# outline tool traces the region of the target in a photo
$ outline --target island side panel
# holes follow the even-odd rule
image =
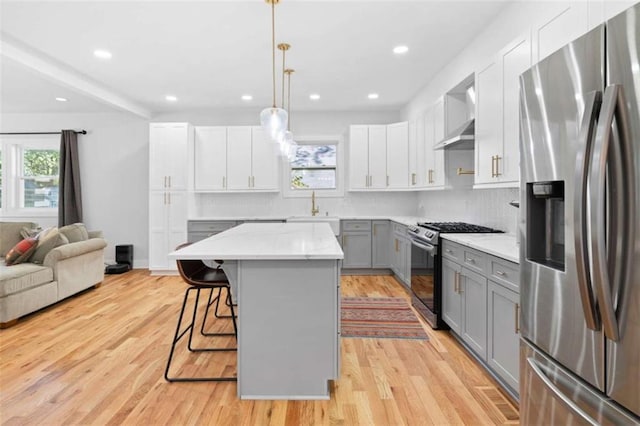
[[[238,263],[238,394],[241,399],[329,399],[329,380],[339,378],[339,260],[243,260]]]

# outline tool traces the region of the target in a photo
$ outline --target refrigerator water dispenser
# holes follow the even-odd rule
[[[564,181],[548,181],[527,183],[527,231],[526,256],[528,260],[559,270],[565,271],[565,250],[564,219],[565,215],[564,208]]]

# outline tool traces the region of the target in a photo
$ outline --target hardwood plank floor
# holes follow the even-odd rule
[[[333,383],[331,401],[241,401],[236,398],[236,383],[166,383],[163,374],[185,287],[179,277],[152,277],[142,269],[125,274],[108,276],[101,287],[90,290],[20,320],[14,327],[0,331],[0,425],[67,425],[76,424],[121,425],[203,424],[222,425],[471,425],[518,424],[518,410],[502,394],[490,378],[447,332],[435,331],[423,324],[430,340],[372,339],[342,338],[342,368],[340,380]],[[178,374],[234,374],[236,365],[235,352],[188,354],[184,345],[179,343],[174,365]],[[342,280],[342,296],[409,297],[403,287],[391,276],[344,276]],[[230,330],[230,321],[218,320],[210,327]]]

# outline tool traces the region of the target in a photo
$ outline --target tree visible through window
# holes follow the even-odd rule
[[[295,157],[290,161],[291,179],[291,189],[336,189],[336,145],[330,144],[323,145],[298,145]]]
[[[59,151],[54,149],[24,149],[22,165],[23,167],[22,175],[23,185],[23,203],[22,207],[28,208],[32,207],[39,208],[54,208],[58,206],[59,180]]]

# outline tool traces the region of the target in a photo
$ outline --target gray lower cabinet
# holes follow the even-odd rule
[[[233,227],[239,224],[235,221],[202,220],[190,220],[187,222],[188,242],[193,243],[217,234]]]
[[[502,383],[507,391],[517,398],[519,385],[519,265],[471,248],[445,240],[442,245],[442,313],[443,319],[451,329]]]
[[[343,268],[372,268],[372,246],[371,221],[367,220],[346,220],[341,222],[342,229],[341,234],[342,249],[344,253],[344,257],[342,265]]]
[[[519,294],[504,287],[490,280],[488,286],[488,337],[487,362],[513,389],[517,390],[519,381]]]
[[[372,268],[390,268],[390,261],[389,241],[390,235],[390,221],[386,220],[372,220]]]
[[[407,236],[407,226],[396,223],[392,223],[392,229],[393,227],[391,242],[391,266],[390,264],[392,270],[401,283],[407,287],[410,287],[411,271],[410,272],[411,264],[411,243]]]

